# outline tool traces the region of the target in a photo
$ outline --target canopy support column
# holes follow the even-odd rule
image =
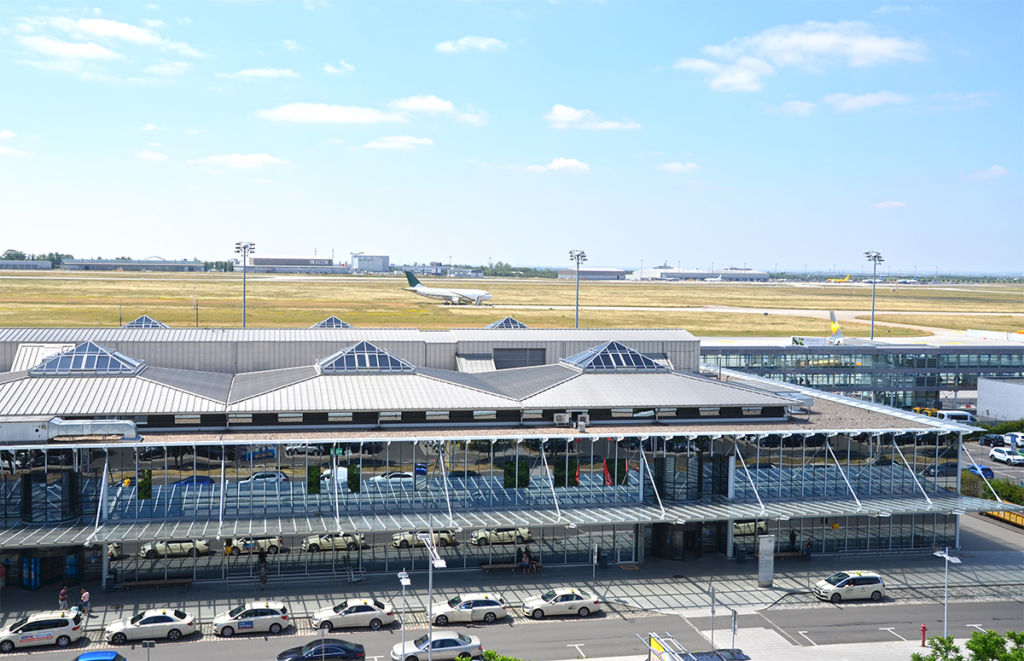
[[[666,511],[660,498],[658,485],[655,481],[648,460],[647,462],[646,454],[643,448],[643,444],[641,441],[640,449],[641,459],[642,463],[651,482],[652,488],[660,510],[662,519],[666,517]],[[641,491],[641,498],[642,496],[642,489]]]
[[[930,509],[934,507],[934,504],[919,481],[912,467],[898,446],[894,435],[892,440],[892,444],[894,448],[900,456],[903,462],[914,481],[915,484],[929,504]]]
[[[835,462],[838,469],[843,479],[846,484],[851,495],[857,504],[858,511],[862,510],[863,506],[856,494],[847,476],[835,454],[827,437],[824,443],[826,449]]]
[[[765,514],[766,510],[755,484],[751,478],[750,473],[740,452],[735,438],[733,439],[735,456],[739,458],[741,464],[747,479],[755,495],[761,510],[760,513]]]
[[[548,437],[540,440],[541,443],[540,450],[542,461],[545,471],[545,475],[549,477],[550,482],[549,483],[557,515],[557,519],[560,523],[562,516],[554,486],[554,475],[550,470],[546,458],[546,453]],[[518,465],[517,467],[517,475],[518,473]]]

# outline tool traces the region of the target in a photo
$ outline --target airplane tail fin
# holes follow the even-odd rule
[[[420,282],[412,272],[407,270],[404,273],[407,279],[408,283],[410,287],[416,287],[421,286]]]
[[[841,343],[843,336],[838,320],[834,311],[830,311],[829,317],[830,319],[830,329],[832,334],[829,340],[835,344]]]

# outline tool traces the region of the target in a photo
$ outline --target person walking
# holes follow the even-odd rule
[[[80,599],[81,609],[84,618],[90,617],[91,605],[91,595],[85,588],[81,588],[81,597]]]
[[[792,553],[796,551],[797,534],[794,528],[790,530],[789,537],[789,549]]]
[[[264,591],[268,576],[267,571],[265,564],[260,568],[259,580],[261,593]]]
[[[67,586],[63,586],[60,591],[58,595],[59,609],[64,610],[68,609],[69,605],[69,591]]]

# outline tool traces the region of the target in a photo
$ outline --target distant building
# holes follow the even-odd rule
[[[344,265],[334,265],[333,259],[324,257],[304,257],[260,256],[250,255],[248,259],[247,271],[257,273],[332,273],[336,274],[349,272],[349,268]]]
[[[383,255],[375,255],[353,254],[351,261],[351,270],[354,272],[362,272],[385,273],[390,272],[390,261],[389,256]]]
[[[625,280],[627,276],[627,272],[623,269],[599,267],[579,268],[579,276],[581,280]],[[573,267],[559,268],[556,275],[560,279],[576,279],[577,270]]]
[[[52,270],[52,263],[47,260],[0,260],[0,270]]]
[[[977,386],[978,391],[977,414],[980,419],[992,421],[1008,421],[1024,419],[1024,378],[991,378],[983,377],[978,379]]]
[[[192,260],[163,260],[155,259],[151,260],[81,259],[67,259],[62,261],[61,270],[88,271],[153,271],[176,272],[203,272],[204,268],[201,262]]]
[[[628,280],[673,280],[706,281],[749,282],[766,282],[770,279],[767,272],[758,270],[742,268],[731,268],[709,270],[699,269],[685,269],[662,266],[635,271],[629,274]]]

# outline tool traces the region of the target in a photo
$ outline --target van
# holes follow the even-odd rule
[[[965,411],[937,411],[935,417],[940,419],[963,423],[972,423],[977,421],[974,415]]]
[[[847,570],[835,573],[824,579],[817,582],[814,586],[813,593],[817,598],[837,604],[844,600],[867,599],[878,602],[886,595],[884,580],[877,572],[860,570]]]

